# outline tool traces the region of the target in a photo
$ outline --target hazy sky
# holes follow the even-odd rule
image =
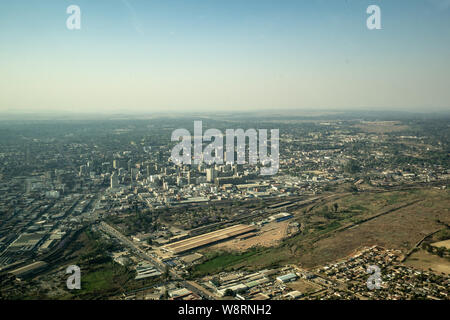
[[[280,109],[387,109],[425,111],[450,109],[450,0],[296,0],[185,0],[181,1],[167,0],[54,0],[1,0],[0,5],[0,112],[26,111],[119,112],[193,111]],[[81,9],[81,30],[67,30],[66,25],[66,7],[76,3]],[[382,15],[382,30],[367,30],[367,7],[372,4],[380,5]]]

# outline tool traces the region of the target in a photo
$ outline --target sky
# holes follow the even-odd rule
[[[224,112],[228,111],[350,109],[367,110],[450,111],[450,0],[182,0],[40,0],[1,0],[0,5],[0,112],[51,112],[142,113],[192,111]],[[68,5],[78,5],[81,10],[81,30],[69,30],[66,26]],[[368,6],[374,4],[381,8],[381,30],[369,30],[366,25]]]

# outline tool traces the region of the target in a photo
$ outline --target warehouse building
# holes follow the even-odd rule
[[[160,276],[162,273],[157,270],[154,266],[146,262],[140,262],[136,268],[136,275],[135,280],[145,279],[146,278]]]
[[[269,220],[272,221],[281,222],[292,218],[293,216],[292,214],[285,212],[277,214],[276,214],[269,217]]]
[[[237,225],[220,230],[204,234],[179,241],[163,246],[162,248],[173,254],[181,254],[192,250],[197,249],[223,241],[228,240],[237,236],[256,231],[256,229],[254,226],[250,226],[239,224]]]
[[[279,281],[283,283],[294,281],[299,277],[294,273],[288,273],[290,274],[283,275],[276,278]]]

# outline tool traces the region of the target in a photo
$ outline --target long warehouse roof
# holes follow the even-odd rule
[[[229,238],[256,230],[256,227],[239,224],[234,226],[193,237],[169,244],[164,246],[164,248],[176,254],[191,250],[205,245],[227,239]]]

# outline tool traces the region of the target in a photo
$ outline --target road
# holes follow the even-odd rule
[[[202,290],[200,286],[190,281],[186,281],[178,274],[167,265],[159,261],[153,257],[149,255],[130,240],[114,228],[106,223],[101,221],[99,228],[103,231],[119,240],[122,244],[129,248],[136,254],[141,258],[150,262],[162,273],[165,273],[168,268],[170,275],[173,280],[178,281],[185,287],[204,299],[216,299],[205,289]]]

